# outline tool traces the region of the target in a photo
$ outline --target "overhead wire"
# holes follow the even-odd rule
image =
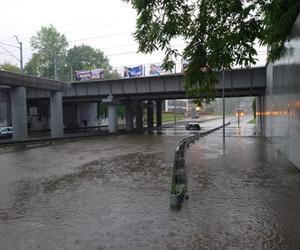
[[[16,59],[16,60],[20,61],[20,59],[16,57],[13,53],[10,52],[12,51],[7,50],[5,47],[0,44],[0,47],[5,50],[8,54],[9,55]]]

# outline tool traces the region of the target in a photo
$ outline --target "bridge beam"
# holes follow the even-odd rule
[[[50,99],[51,119],[51,136],[55,138],[58,137],[62,137],[63,135],[63,115],[62,96],[62,92],[56,91],[51,91],[50,94]]]
[[[27,121],[27,111],[26,92],[26,88],[22,86],[17,86],[19,87],[12,87],[11,90],[11,110],[12,116],[13,136],[13,140],[19,140],[26,139],[28,134]]]
[[[147,106],[147,127],[149,128],[153,128],[153,105],[152,101],[148,101]]]
[[[162,102],[161,100],[157,100],[156,103],[156,127],[160,128],[162,125]]]

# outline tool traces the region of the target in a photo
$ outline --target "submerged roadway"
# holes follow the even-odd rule
[[[300,249],[300,173],[263,138],[255,135],[253,125],[247,124],[246,117],[241,123],[241,127],[237,129],[236,118],[231,118],[232,124],[226,128],[227,134],[225,148],[222,142],[222,130],[202,138],[189,149],[187,156],[189,200],[185,201],[181,210],[172,210],[169,206],[169,194],[174,151],[178,142],[189,134],[181,126],[163,129],[161,133],[150,133],[107,136],[58,142],[49,146],[20,149],[0,149],[0,249],[190,249]],[[204,130],[222,124],[220,119],[201,124]]]

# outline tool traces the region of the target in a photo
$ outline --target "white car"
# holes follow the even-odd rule
[[[12,135],[13,131],[12,132],[12,127],[1,127],[0,130],[0,135]]]

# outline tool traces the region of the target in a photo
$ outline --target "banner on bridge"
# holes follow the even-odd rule
[[[85,81],[90,80],[103,78],[104,76],[104,71],[101,69],[93,69],[91,70],[81,70],[75,71],[76,79],[78,81]]]
[[[154,75],[170,74],[173,72],[171,71],[167,71],[162,68],[161,64],[151,64],[150,66],[149,75],[155,76]]]
[[[124,67],[124,77],[134,77],[143,76],[143,66],[141,65],[134,67]]]

